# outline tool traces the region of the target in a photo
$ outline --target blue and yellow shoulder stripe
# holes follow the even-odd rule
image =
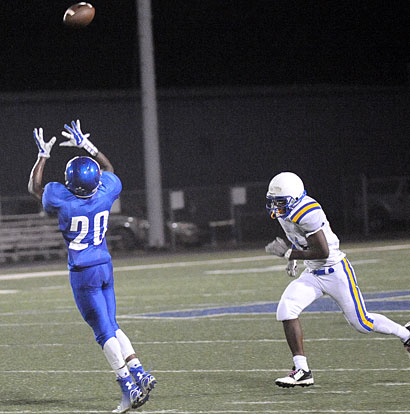
[[[289,217],[291,221],[297,224],[301,223],[300,222],[306,215],[315,210],[321,209],[321,206],[315,201],[311,201],[301,206],[291,213]]]

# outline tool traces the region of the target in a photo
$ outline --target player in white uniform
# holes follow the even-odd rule
[[[410,322],[403,326],[394,322],[381,314],[368,313],[357,282],[354,270],[343,252],[339,250],[339,239],[332,231],[325,214],[318,202],[307,195],[302,181],[296,174],[289,172],[282,172],[271,179],[267,194],[267,208],[272,218],[278,220],[290,244],[278,237],[266,246],[266,252],[288,259],[286,270],[289,276],[296,277],[296,260],[303,260],[306,268],[299,277],[291,282],[282,294],[277,310],[277,320],[282,321],[286,338],[293,357],[294,367],[288,376],[276,379],[275,383],[282,387],[306,386],[313,385],[314,381],[312,373],[308,366],[303,346],[303,334],[298,316],[307,306],[326,293],[333,298],[339,306],[348,322],[361,333],[373,332],[396,335],[402,341],[406,350],[410,353]]]

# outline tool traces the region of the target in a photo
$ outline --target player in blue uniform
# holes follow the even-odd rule
[[[336,301],[348,322],[361,333],[375,332],[394,335],[402,341],[406,350],[410,353],[410,322],[403,326],[380,314],[367,312],[365,304],[356,280],[354,269],[343,252],[339,250],[339,240],[332,230],[324,212],[318,202],[307,195],[302,181],[296,174],[289,172],[282,172],[271,179],[267,194],[267,208],[271,217],[278,220],[288,239],[288,243],[278,237],[266,246],[266,252],[288,259],[286,270],[289,276],[293,277],[297,275],[297,260],[303,260],[306,268],[299,277],[291,282],[282,294],[276,314],[277,320],[282,321],[287,341],[293,357],[294,368],[288,376],[276,379],[275,383],[282,387],[307,386],[313,385],[314,381],[312,373],[309,368],[303,347],[303,335],[299,317],[303,310],[322,295],[327,294]]]
[[[122,393],[121,401],[114,413],[122,413],[141,406],[148,400],[149,394],[156,384],[156,379],[144,370],[129,339],[119,327],[116,320],[116,305],[113,281],[113,268],[105,237],[111,206],[118,197],[122,189],[121,181],[114,173],[113,167],[105,155],[94,146],[88,138],[90,134],[82,133],[79,121],[66,125],[62,135],[68,139],[59,145],[83,148],[90,156],[75,157],[68,162],[65,171],[65,185],[57,182],[49,182],[43,189],[42,182],[44,167],[56,140],[55,136],[48,142],[44,141],[42,128],[34,129],[34,138],[39,150],[38,158],[32,170],[28,186],[29,192],[41,201],[46,212],[58,215],[59,227],[67,246],[70,283],[77,306],[84,319],[94,331],[95,339],[100,345],[110,365],[116,374]]]

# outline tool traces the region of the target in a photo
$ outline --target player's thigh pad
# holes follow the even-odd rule
[[[276,317],[278,321],[296,319],[303,310],[314,301],[323,295],[323,293],[318,284],[314,276],[309,271],[304,271],[300,276],[300,277],[292,281],[287,287],[283,293],[277,308]]]

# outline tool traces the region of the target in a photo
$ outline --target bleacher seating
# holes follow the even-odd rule
[[[58,221],[56,217],[50,217],[42,213],[36,214],[0,215],[0,262],[15,262],[27,259],[63,257],[66,255],[66,249],[64,241],[58,227]]]

